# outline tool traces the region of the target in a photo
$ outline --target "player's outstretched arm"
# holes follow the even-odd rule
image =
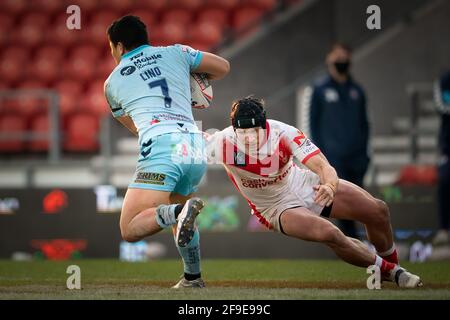
[[[138,136],[138,132],[133,121],[130,116],[125,115],[123,116],[116,117],[117,120],[125,127],[136,136]]]
[[[193,72],[200,73],[204,73],[208,74],[208,78],[211,80],[218,80],[223,78],[229,73],[230,69],[230,63],[225,59],[217,55],[207,52],[202,52],[203,56],[199,65]]]
[[[337,190],[339,180],[336,172],[334,168],[330,165],[328,161],[322,153],[320,153],[307,160],[305,164],[308,168],[319,176],[321,184],[314,187],[316,193],[315,202],[323,206],[328,206],[332,203]]]

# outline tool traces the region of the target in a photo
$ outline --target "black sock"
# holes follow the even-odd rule
[[[176,219],[181,212],[183,208],[183,205],[182,204],[178,204],[175,208],[174,212],[175,216]]]
[[[199,278],[201,278],[201,273],[196,274],[192,274],[184,273],[184,278],[189,281],[195,280]]]

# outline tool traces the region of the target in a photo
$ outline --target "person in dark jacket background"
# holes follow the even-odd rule
[[[351,49],[345,44],[338,43],[333,45],[326,58],[326,62],[328,69],[328,76],[316,82],[312,89],[309,106],[306,110],[309,115],[309,125],[311,138],[328,159],[330,163],[336,170],[340,178],[345,179],[362,187],[364,177],[370,161],[368,154],[369,126],[366,107],[366,96],[362,87],[354,81],[350,73],[351,59]],[[346,235],[357,238],[355,222],[343,220],[339,223],[342,230]]]
[[[449,160],[450,154],[450,71],[443,75],[435,85],[435,98],[437,109],[441,117],[441,124],[439,134],[439,141],[440,157],[438,171],[438,206],[440,223],[439,225],[440,229],[434,237],[433,242],[436,245],[445,244],[449,244],[450,204],[450,164]]]

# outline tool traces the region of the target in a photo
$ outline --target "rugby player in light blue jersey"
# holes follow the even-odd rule
[[[105,95],[114,117],[134,134],[139,137],[140,153],[135,174],[125,196],[120,219],[120,228],[123,239],[130,242],[135,242],[169,227],[173,228],[176,244],[184,264],[184,276],[173,288],[194,287],[205,287],[201,278],[200,263],[199,233],[195,225],[195,219],[203,206],[203,202],[198,198],[191,198],[206,170],[207,163],[202,134],[194,122],[191,106],[190,73],[206,73],[211,81],[223,78],[229,71],[230,67],[228,61],[214,54],[199,51],[184,45],[176,45],[164,47],[156,47],[149,45],[148,36],[145,24],[137,16],[125,16],[113,22],[107,32],[112,55],[117,65],[105,83]]]

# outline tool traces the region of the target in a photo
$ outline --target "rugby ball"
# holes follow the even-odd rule
[[[205,109],[209,107],[211,102],[213,98],[213,92],[211,84],[208,79],[206,74],[192,73],[190,75],[191,100],[192,108],[201,109]]]

